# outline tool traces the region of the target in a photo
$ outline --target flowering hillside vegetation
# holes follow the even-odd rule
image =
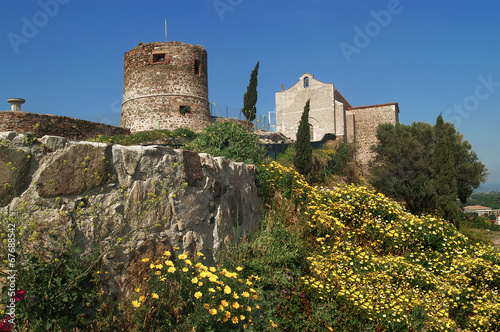
[[[307,256],[309,271],[300,278],[308,297],[327,303],[335,303],[340,309],[361,320],[368,320],[373,331],[500,331],[500,253],[490,246],[470,242],[449,223],[431,215],[416,216],[409,213],[395,202],[368,188],[359,186],[348,186],[333,190],[312,187],[294,170],[273,162],[263,167],[260,176],[260,185],[266,193],[278,192],[295,200],[299,212],[303,214],[316,244]],[[326,330],[333,330],[331,323],[325,322]]]
[[[269,162],[257,167],[256,180],[263,199],[264,208],[261,231],[257,234],[249,234],[212,256],[212,252],[192,254],[173,247],[150,258],[143,256],[132,274],[134,290],[117,300],[107,295],[106,270],[102,270],[100,251],[90,258],[87,265],[69,249],[60,253],[57,248],[47,248],[49,261],[37,252],[26,254],[26,265],[19,275],[19,289],[13,296],[4,290],[11,286],[3,285],[0,331],[13,331],[6,302],[16,302],[16,330],[21,331],[65,331],[72,330],[108,332],[121,331],[206,331],[297,331],[306,332],[329,331],[399,331],[403,332],[452,331],[500,331],[500,252],[487,244],[475,243],[457,231],[450,223],[432,215],[417,216],[409,213],[397,203],[369,188],[351,185],[332,189],[311,186],[299,173],[276,162]],[[43,233],[43,229],[30,226],[34,215],[23,205],[14,214],[1,216],[4,224],[28,220],[28,228],[21,233],[31,238]],[[165,200],[153,195],[148,201],[156,207]],[[100,209],[86,211],[84,217],[94,218]],[[7,235],[3,233],[1,239],[7,249]]]

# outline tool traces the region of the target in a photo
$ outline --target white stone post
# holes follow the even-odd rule
[[[6,100],[11,104],[11,111],[21,111],[21,104],[25,103],[25,100],[21,98],[10,98]]]

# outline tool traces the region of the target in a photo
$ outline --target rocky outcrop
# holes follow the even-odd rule
[[[259,228],[260,204],[254,180],[254,166],[234,162],[226,158],[173,149],[165,146],[124,146],[99,143],[71,141],[60,137],[46,136],[38,140],[11,132],[0,134],[0,180],[4,187],[17,188],[2,192],[4,211],[29,211],[28,228],[32,232],[25,235],[28,249],[44,248],[64,250],[69,244],[76,245],[81,256],[100,254],[112,294],[119,297],[128,292],[138,277],[138,263],[143,258],[159,258],[165,250],[179,247],[180,252],[203,252],[209,261],[214,259],[214,253],[256,233]]]

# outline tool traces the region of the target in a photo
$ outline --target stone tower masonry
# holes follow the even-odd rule
[[[208,97],[207,52],[203,47],[179,42],[155,42],[140,45],[124,54],[124,91],[120,126],[128,128],[133,132],[166,129],[172,130],[181,127],[200,132],[211,121]]]

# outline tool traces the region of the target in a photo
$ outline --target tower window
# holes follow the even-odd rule
[[[180,114],[183,115],[184,115],[191,112],[191,107],[189,106],[180,106]]]
[[[194,65],[194,74],[196,75],[200,75],[200,62],[199,60],[195,60]]]
[[[155,53],[152,55],[152,59],[150,58],[152,63],[165,63],[166,61],[166,53]]]
[[[310,87],[309,86],[309,77],[305,77],[304,80],[304,88]]]

